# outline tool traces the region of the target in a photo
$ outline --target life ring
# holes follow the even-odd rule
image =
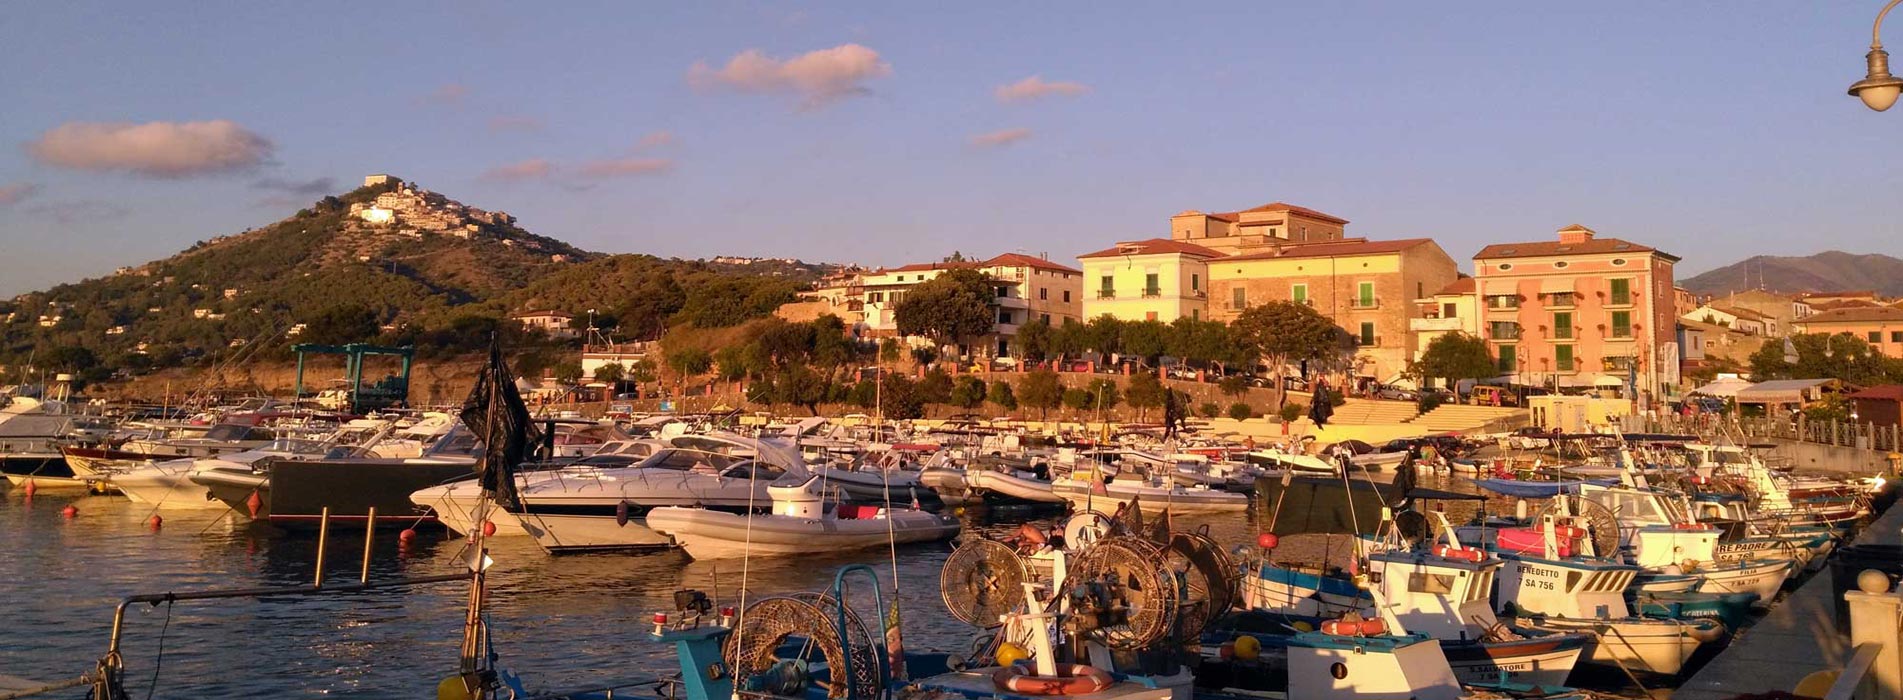
[[[1448,559],[1472,562],[1480,562],[1485,558],[1485,554],[1481,549],[1462,547],[1457,548],[1442,544],[1434,547],[1432,551],[1437,556]]]
[[[1109,672],[1087,665],[1059,663],[1054,665],[1056,676],[1032,676],[1032,668],[1025,664],[1015,664],[1001,668],[993,674],[992,678],[995,686],[1000,690],[1026,695],[1048,696],[1089,694],[1103,691],[1115,683]]]
[[[1701,523],[1685,523],[1681,522],[1672,524],[1672,529],[1684,531],[1702,531],[1708,529],[1708,525]]]
[[[1377,619],[1354,620],[1348,619],[1337,619],[1323,622],[1319,630],[1325,634],[1340,636],[1381,636],[1387,634],[1387,627],[1384,621]]]

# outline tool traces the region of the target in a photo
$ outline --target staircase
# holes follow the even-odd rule
[[[1374,425],[1407,423],[1419,415],[1418,406],[1413,402],[1350,398],[1341,406],[1337,407],[1328,421],[1333,424],[1350,425]]]
[[[1503,432],[1528,424],[1529,414],[1527,410],[1518,408],[1451,404],[1442,405],[1431,411],[1420,414],[1407,422],[1435,432]]]

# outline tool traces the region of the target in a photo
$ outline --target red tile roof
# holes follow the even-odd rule
[[[1678,257],[1650,247],[1615,238],[1596,238],[1576,243],[1562,243],[1558,241],[1546,241],[1494,244],[1486,246],[1474,256],[1475,260],[1548,256],[1624,253],[1653,253],[1676,262]]]
[[[1314,218],[1339,224],[1348,224],[1348,220],[1308,208],[1277,201],[1235,213],[1274,212],[1288,212],[1310,218]]]
[[[1182,241],[1162,238],[1153,238],[1144,240],[1120,242],[1115,247],[1078,256],[1079,259],[1114,257],[1129,255],[1144,255],[1173,253],[1206,258],[1223,257],[1221,252],[1202,246]]]
[[[1888,400],[1893,401],[1903,401],[1903,385],[1895,384],[1887,384],[1864,389],[1849,395],[1849,398],[1856,399]]]
[[[1382,241],[1352,240],[1331,242],[1288,245],[1272,250],[1242,254],[1221,258],[1222,262],[1293,258],[1334,257],[1395,253],[1421,245],[1434,243],[1430,238],[1413,238]]]
[[[1717,305],[1713,305],[1711,308],[1716,311],[1728,314],[1740,318],[1751,320],[1761,321],[1772,320],[1771,317],[1751,309],[1739,307]]]
[[[892,268],[881,268],[872,274],[880,274],[896,272],[943,270],[979,267],[979,262],[961,262],[915,263]]]
[[[1462,276],[1440,290],[1434,296],[1455,295],[1465,295],[1474,293],[1476,290],[1476,283],[1473,277],[1466,276]]]
[[[1079,270],[1062,265],[1043,258],[1017,253],[1005,253],[981,264],[986,267],[1014,267],[1018,266],[1072,273],[1080,273]]]
[[[1835,323],[1903,322],[1903,309],[1881,306],[1839,308],[1814,314],[1805,318],[1794,320],[1795,324],[1811,325]]]

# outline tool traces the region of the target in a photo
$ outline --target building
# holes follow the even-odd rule
[[[1836,305],[1845,304],[1859,306],[1879,305],[1881,301],[1874,290],[1850,290],[1846,291],[1824,291],[1806,292],[1798,294],[1796,298],[1820,309],[1827,305]]]
[[[1766,334],[1778,338],[1791,334],[1795,322],[1815,312],[1809,304],[1801,298],[1759,290],[1747,290],[1726,296],[1714,298],[1709,302],[1713,306],[1748,310],[1760,315],[1766,327]]]
[[[1011,253],[980,262],[960,261],[915,264],[865,272],[859,276],[857,285],[847,285],[846,306],[851,307],[854,287],[862,314],[858,330],[870,335],[897,335],[896,307],[910,289],[951,269],[974,269],[994,278],[998,317],[993,334],[983,339],[979,346],[962,346],[959,354],[1004,357],[1015,355],[1009,343],[1022,325],[1033,320],[1043,320],[1053,325],[1082,320],[1082,272],[1040,257]],[[832,294],[830,288],[820,293]]]
[[[1274,244],[1298,244],[1342,240],[1348,220],[1303,207],[1277,201],[1250,209],[1223,213],[1205,213],[1194,210],[1184,211],[1171,218],[1171,239],[1191,243],[1231,255],[1251,252],[1255,249]]]
[[[1208,261],[1223,256],[1219,251],[1196,244],[1172,239],[1153,238],[1147,240],[1120,242],[1113,247],[1079,256],[1084,278],[1091,286],[1084,294],[1082,316],[1086,319],[1107,315],[1123,320],[1155,320],[1168,323],[1182,317],[1201,319],[1208,315]]]
[[[1674,287],[1675,315],[1682,315],[1700,306],[1699,297],[1692,292],[1682,287]]]
[[[625,375],[655,350],[654,344],[649,342],[633,342],[607,345],[597,345],[585,348],[581,355],[580,365],[583,377],[592,379],[600,368],[609,364],[620,364]]]
[[[1358,346],[1354,368],[1356,376],[1387,382],[1401,373],[1414,358],[1418,345],[1412,320],[1424,316],[1417,301],[1454,283],[1459,277],[1457,264],[1430,238],[1379,241],[1347,239],[1297,245],[1269,245],[1254,252],[1209,260],[1210,319],[1230,322],[1249,307],[1273,301],[1289,301],[1309,305],[1355,337]]]
[[[1420,311],[1420,316],[1409,319],[1409,325],[1415,336],[1415,351],[1417,357],[1434,339],[1449,333],[1463,333],[1479,337],[1479,326],[1477,298],[1475,294],[1475,280],[1471,277],[1462,275],[1453,282],[1437,291],[1433,296],[1414,300]]]
[[[1653,248],[1615,238],[1602,238],[1586,226],[1574,225],[1559,230],[1557,240],[1486,245],[1474,258],[1476,290],[1482,314],[1482,329],[1505,375],[1516,384],[1555,387],[1626,386],[1643,397],[1662,398],[1662,389],[1676,384],[1680,362],[1673,270],[1680,258]]]
[[[1872,423],[1881,426],[1891,426],[1903,423],[1903,385],[1887,384],[1868,388],[1849,394],[1847,398],[1853,402],[1853,420],[1857,422]]]
[[[1681,351],[1681,371],[1702,366],[1707,361],[1708,325],[1680,321],[1677,325],[1676,330]]]
[[[366,176],[363,181],[363,187],[370,187],[382,185],[394,182],[401,182],[396,178],[387,174],[371,174]]]
[[[1778,335],[1774,330],[1775,320],[1749,309],[1711,304],[1698,307],[1682,315],[1681,319],[1721,326],[1749,334],[1769,337]]]
[[[537,311],[527,311],[510,316],[510,319],[519,323],[526,329],[540,330],[550,337],[559,338],[569,338],[578,337],[579,333],[571,327],[574,315],[554,310],[539,310]]]
[[[1866,341],[1874,349],[1889,357],[1903,357],[1903,309],[1885,306],[1845,307],[1813,314],[1797,323],[1797,331],[1803,333],[1835,335],[1845,333]]]

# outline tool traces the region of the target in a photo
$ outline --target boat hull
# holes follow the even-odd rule
[[[1107,513],[1137,501],[1144,513],[1154,514],[1166,511],[1180,515],[1247,511],[1250,502],[1247,496],[1228,492],[1204,489],[1165,488],[1144,486],[1123,486],[1114,481],[1106,485],[1102,493],[1094,493],[1091,485],[1083,482],[1068,481],[1053,483],[1053,492],[1073,505],[1076,510],[1093,510]]]
[[[1441,640],[1442,649],[1457,679],[1466,684],[1498,682],[1503,676],[1513,682],[1543,686],[1557,686],[1565,683],[1591,643],[1590,636],[1566,634],[1541,636],[1527,639],[1499,642],[1455,641]]]
[[[955,519],[922,511],[895,510],[888,516],[859,519],[811,519],[774,515],[748,516],[698,508],[664,507],[647,513],[646,527],[669,537],[695,559],[721,559],[748,556],[779,556],[823,553],[843,550],[949,539],[959,533],[962,525]]]
[[[1067,503],[1066,499],[1054,493],[1052,486],[1049,482],[1032,479],[1026,479],[994,471],[971,471],[966,473],[965,480],[969,489],[1023,501],[1038,503]]]
[[[32,480],[37,488],[84,488],[88,486],[89,480],[76,476],[62,455],[29,453],[0,456],[0,470],[11,484],[18,486],[24,485],[28,480]]]
[[[200,509],[225,510],[228,505],[212,497],[207,487],[193,482],[189,477],[192,462],[184,461],[175,465],[155,464],[112,475],[107,482],[133,502],[164,509]]]
[[[1695,620],[1689,621],[1630,618],[1611,620],[1541,618],[1523,621],[1525,626],[1549,632],[1587,634],[1594,638],[1585,657],[1589,663],[1623,667],[1634,672],[1668,676],[1677,674],[1703,642],[1723,635],[1722,625],[1714,620]]]

